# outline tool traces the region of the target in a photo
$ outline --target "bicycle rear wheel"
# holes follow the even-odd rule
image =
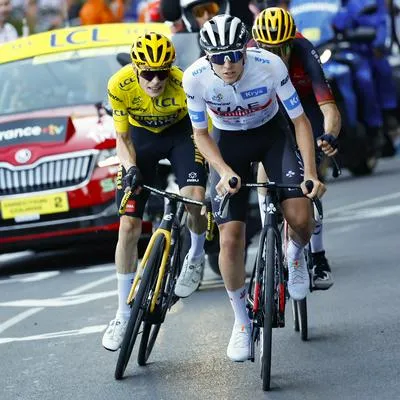
[[[161,327],[161,323],[157,324],[153,324],[149,322],[144,322],[143,327],[142,337],[140,343],[138,354],[138,365],[142,366],[146,365],[148,359],[154,346],[156,340]]]
[[[262,355],[261,359],[262,365],[262,369],[261,373],[262,377],[262,386],[264,391],[268,391],[270,389],[271,367],[272,343],[272,335],[273,319],[276,312],[275,307],[274,293],[275,293],[275,275],[276,268],[279,264],[279,252],[277,246],[276,234],[272,228],[267,231],[263,252],[263,260],[265,263],[263,270],[263,300],[264,316],[262,334]]]
[[[164,237],[160,235],[156,240],[155,243],[145,267],[137,292],[134,299],[130,317],[124,337],[119,354],[115,371],[115,379],[120,380],[122,378],[128,363],[142,323],[144,315],[149,305],[149,295],[152,288],[154,287],[157,276],[158,267],[161,260],[164,243]]]
[[[299,318],[298,318],[300,334],[303,341],[306,341],[308,338],[308,326],[307,305],[307,301],[305,297],[304,299],[294,302],[298,304],[297,305],[298,314]]]

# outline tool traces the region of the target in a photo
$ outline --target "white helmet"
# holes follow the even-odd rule
[[[249,33],[244,23],[239,18],[228,15],[217,15],[205,23],[200,31],[200,39],[199,43],[201,48],[206,52],[211,53],[219,52],[242,49],[245,47],[250,37]]]

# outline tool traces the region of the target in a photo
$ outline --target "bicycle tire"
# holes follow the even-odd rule
[[[305,342],[308,338],[308,326],[307,305],[307,301],[305,297],[304,299],[297,301],[296,300],[299,318],[298,319],[299,323],[299,327],[301,338]]]
[[[292,299],[292,304],[293,322],[293,327],[295,332],[299,332],[300,328],[299,323],[299,314],[298,310],[297,301]]]
[[[161,327],[161,323],[157,324],[153,324],[148,322],[144,322],[143,330],[138,353],[138,357],[137,361],[139,366],[145,366],[154,346],[156,340]]]
[[[144,322],[142,336],[139,347],[137,361],[139,366],[145,366],[152,351],[166,313],[169,307],[179,299],[174,294],[175,284],[181,269],[181,260],[185,257],[189,247],[190,247],[190,235],[189,238],[189,244],[187,248],[182,248],[182,243],[185,247],[185,240],[187,243],[187,236],[189,235],[189,231],[184,224],[179,233],[179,236],[176,240],[175,247],[171,258],[173,265],[170,264],[168,269],[166,271],[160,291],[160,296],[162,296],[161,309],[159,311],[161,315],[161,323]],[[182,259],[182,250],[184,254]]]
[[[162,249],[164,237],[160,235],[156,240],[144,270],[136,295],[134,299],[130,317],[119,354],[115,371],[115,379],[118,380],[122,379],[129,360],[141,326],[144,314],[148,305],[148,297],[151,289],[155,282],[157,276],[156,274],[159,261],[162,254]]]
[[[274,230],[270,228],[267,232],[264,247],[265,267],[264,265],[263,300],[264,316],[262,334],[262,346],[263,351],[262,356],[262,386],[264,391],[270,390],[271,368],[272,342],[272,334],[273,320],[275,309],[274,295],[275,285],[275,277],[276,257],[278,253],[277,248],[277,242]]]

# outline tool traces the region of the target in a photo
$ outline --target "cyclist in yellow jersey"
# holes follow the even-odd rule
[[[152,185],[155,180],[158,161],[165,158],[169,159],[182,195],[198,200],[203,200],[205,194],[206,174],[203,158],[194,144],[192,129],[186,106],[186,97],[182,87],[182,70],[172,65],[175,58],[175,50],[171,41],[163,35],[156,33],[150,33],[138,37],[133,44],[131,51],[132,64],[126,65],[110,78],[108,85],[108,98],[113,110],[113,116],[117,137],[116,143],[117,154],[121,163],[117,178],[116,200],[118,208],[126,187],[132,187],[135,193],[127,203],[126,212],[120,219],[119,234],[115,257],[118,285],[118,309],[115,317],[110,323],[103,337],[102,345],[108,350],[116,351],[121,345],[131,310],[126,301],[136,269],[137,259],[137,245],[141,232],[141,221],[149,192],[140,189],[140,184]],[[205,233],[207,221],[200,213],[200,207],[188,207],[189,216],[188,222],[191,238],[191,247],[184,261],[182,271],[177,283],[175,291],[178,296],[186,297],[195,291],[199,285],[204,263],[204,249]]]

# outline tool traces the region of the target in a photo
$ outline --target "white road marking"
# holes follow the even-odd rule
[[[392,206],[380,207],[370,208],[366,208],[353,210],[349,210],[338,216],[327,218],[323,221],[329,223],[338,222],[345,222],[371,219],[376,218],[386,217],[391,215],[400,214],[400,205],[394,205]]]
[[[0,344],[4,344],[8,343],[26,341],[43,340],[63,337],[70,336],[74,336],[90,334],[103,332],[106,329],[107,325],[97,325],[93,326],[85,327],[84,328],[73,330],[54,332],[36,335],[23,337],[0,338]]]
[[[342,212],[359,208],[386,201],[395,199],[400,198],[400,192],[397,192],[389,194],[362,201],[335,208],[336,209],[331,209],[324,213],[324,217],[329,217]]]
[[[114,280],[116,280],[116,274],[112,274],[97,280],[81,286],[69,291],[64,293],[63,295],[77,295],[82,293],[97,286],[101,285],[107,282]]]
[[[27,318],[43,310],[43,306],[38,308],[32,308],[25,311],[11,318],[0,324],[0,333],[1,333],[7,329]]]
[[[49,271],[47,272],[42,272],[30,274],[25,274],[11,275],[9,279],[0,280],[0,284],[13,283],[28,283],[35,282],[51,278],[56,276],[60,274],[60,271]]]
[[[95,267],[86,268],[74,271],[76,272],[74,273],[80,274],[84,274],[101,272],[110,271],[115,271],[115,267],[116,266],[113,264],[108,265]]]
[[[4,302],[0,302],[0,307],[56,307],[71,306],[85,303],[96,300],[113,296],[117,295],[117,290],[113,290],[111,291],[107,291],[87,294],[71,296],[67,296],[55,298],[41,299],[26,299]]]
[[[327,228],[329,229],[326,230],[329,235],[331,235],[345,233],[355,230],[361,227],[363,225],[359,224],[353,224],[349,225],[346,225],[339,227],[331,229]]]

